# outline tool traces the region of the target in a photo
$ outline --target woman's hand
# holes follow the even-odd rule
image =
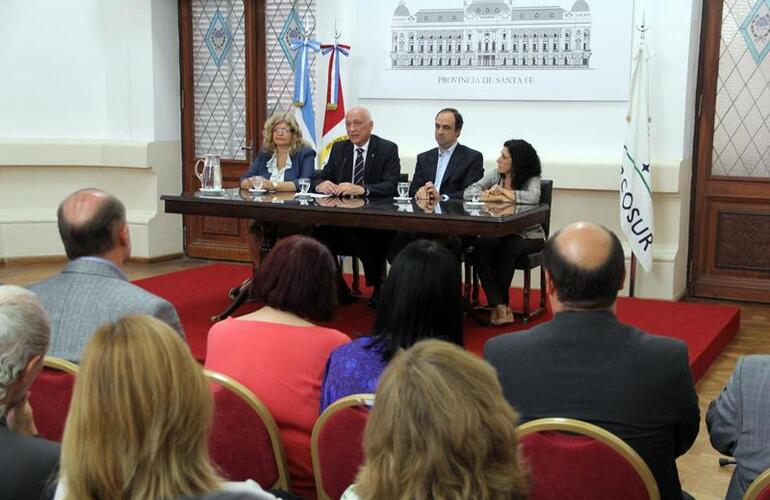
[[[514,190],[506,189],[499,185],[494,185],[484,193],[488,194],[494,197],[494,199],[484,201],[500,201],[515,202],[515,198],[516,198]]]
[[[254,176],[244,179],[241,183],[241,189],[248,189],[254,188],[258,189],[261,188],[265,189],[265,184],[270,183],[266,179],[260,176]]]

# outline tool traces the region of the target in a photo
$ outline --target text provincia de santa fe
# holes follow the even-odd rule
[[[441,85],[463,84],[464,85],[533,85],[535,82],[535,76],[437,76],[437,83]]]

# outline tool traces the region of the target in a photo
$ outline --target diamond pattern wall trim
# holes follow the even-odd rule
[[[309,29],[309,36],[316,38],[323,38],[322,34],[315,34],[315,28],[316,22],[315,18],[316,0],[268,0],[266,7],[266,61],[267,113],[268,117],[276,112],[287,111],[291,109],[294,86],[294,78],[293,69],[295,53],[290,49],[291,39],[303,37],[305,24]],[[315,71],[316,57],[315,53],[310,53],[310,72],[314,98],[316,85]]]
[[[760,53],[770,51],[767,44],[759,46],[751,33],[751,26],[756,25],[753,33],[760,34],[761,23],[754,22],[764,11],[765,6],[770,7],[770,0],[724,0],[717,88],[716,109],[711,175],[762,178],[770,177],[770,57],[756,58]],[[745,33],[747,29],[751,36],[747,39]]]
[[[245,145],[246,124],[245,39],[244,5],[242,0],[195,0],[193,4],[193,55],[195,154],[201,156],[208,154],[219,154],[224,159],[245,160],[245,154],[240,148]]]

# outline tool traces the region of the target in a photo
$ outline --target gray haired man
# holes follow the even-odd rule
[[[58,444],[38,438],[31,408],[28,401],[28,390],[41,370],[50,339],[50,326],[48,317],[35,295],[19,287],[7,285],[0,287],[0,451],[0,498],[23,498],[36,499],[41,497],[58,466],[60,449]]]

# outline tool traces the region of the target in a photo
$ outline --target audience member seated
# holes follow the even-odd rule
[[[374,393],[382,371],[398,350],[408,348],[420,339],[439,338],[463,345],[463,311],[459,270],[457,262],[449,250],[439,243],[428,240],[418,240],[408,245],[397,257],[384,284],[372,334],[361,337],[336,349],[329,357],[322,387],[320,412],[343,396],[360,393]]]
[[[238,318],[229,318],[213,326],[209,332],[206,368],[228,375],[245,385],[263,401],[276,420],[286,452],[293,492],[303,497],[314,498],[315,494],[310,447],[312,428],[318,415],[322,375],[330,352],[351,339],[338,331],[317,326],[309,321],[326,320],[331,318],[336,308],[336,262],[326,247],[312,238],[294,235],[280,241],[267,256],[257,272],[255,279],[255,297],[266,305],[257,311]]]
[[[57,214],[59,230],[69,262],[60,274],[29,287],[39,298],[51,318],[52,328],[50,355],[78,362],[83,348],[94,330],[101,325],[131,314],[146,314],[163,320],[181,334],[182,328],[176,310],[169,302],[130,283],[121,267],[131,255],[131,243],[124,205],[115,197],[98,189],[86,188],[71,194],[60,204]]]
[[[240,179],[241,189],[261,188],[267,191],[288,192],[299,192],[299,179],[313,179],[316,153],[303,140],[302,131],[291,113],[278,113],[270,117],[265,123],[263,133],[264,144],[247,171]],[[249,230],[248,241],[251,258],[255,265],[259,264],[263,228],[259,221],[254,221]],[[277,229],[281,235],[303,232],[299,225],[289,225],[283,224]]]
[[[518,257],[541,250],[544,245],[545,234],[541,226],[537,225],[519,233],[501,237],[480,237],[474,242],[473,262],[486,295],[488,306],[492,308],[490,322],[496,326],[513,323],[514,319],[513,313],[509,305],[509,290],[515,269],[515,263]],[[518,139],[512,139],[505,142],[497,161],[497,168],[465,190],[464,199],[470,200],[474,190],[481,190],[481,201],[526,204],[538,204],[540,199],[540,182],[541,166],[539,157],[535,150],[528,142]]]
[[[504,500],[526,498],[528,481],[520,465],[515,432],[518,416],[504,399],[500,385],[491,366],[459,347],[439,340],[425,340],[396,355],[384,372],[376,394],[375,404],[367,423],[364,438],[365,462],[354,484],[343,494],[342,499],[447,499]]]
[[[38,437],[28,397],[29,389],[42,368],[50,337],[50,325],[46,313],[34,294],[19,287],[7,285],[0,287],[0,451],[0,499],[36,499],[49,496],[53,489],[48,487],[54,477],[59,461],[59,445]]]
[[[770,467],[770,355],[752,355],[739,358],[734,372],[719,397],[709,405],[706,418],[711,443],[719,452],[735,457],[737,465],[730,482],[726,497],[727,500],[740,500],[755,478]]]
[[[242,483],[223,483],[208,456],[208,433],[213,414],[213,402],[210,389],[200,367],[192,357],[187,346],[166,323],[148,316],[128,316],[113,323],[108,323],[96,330],[85,347],[63,438],[60,480],[55,499],[170,499],[201,496],[221,489],[250,492],[254,498],[274,499],[253,481]]]
[[[567,226],[550,238],[546,244],[543,257],[548,297],[554,316],[552,320],[529,330],[492,338],[485,345],[484,356],[497,370],[506,398],[526,421],[546,417],[567,417],[582,420],[602,427],[624,440],[644,459],[655,477],[663,499],[683,499],[675,459],[690,448],[699,431],[699,413],[697,397],[689,368],[687,346],[681,340],[650,335],[634,327],[620,323],[616,316],[617,292],[623,288],[625,269],[623,249],[617,237],[607,229],[591,223],[579,222]]]

